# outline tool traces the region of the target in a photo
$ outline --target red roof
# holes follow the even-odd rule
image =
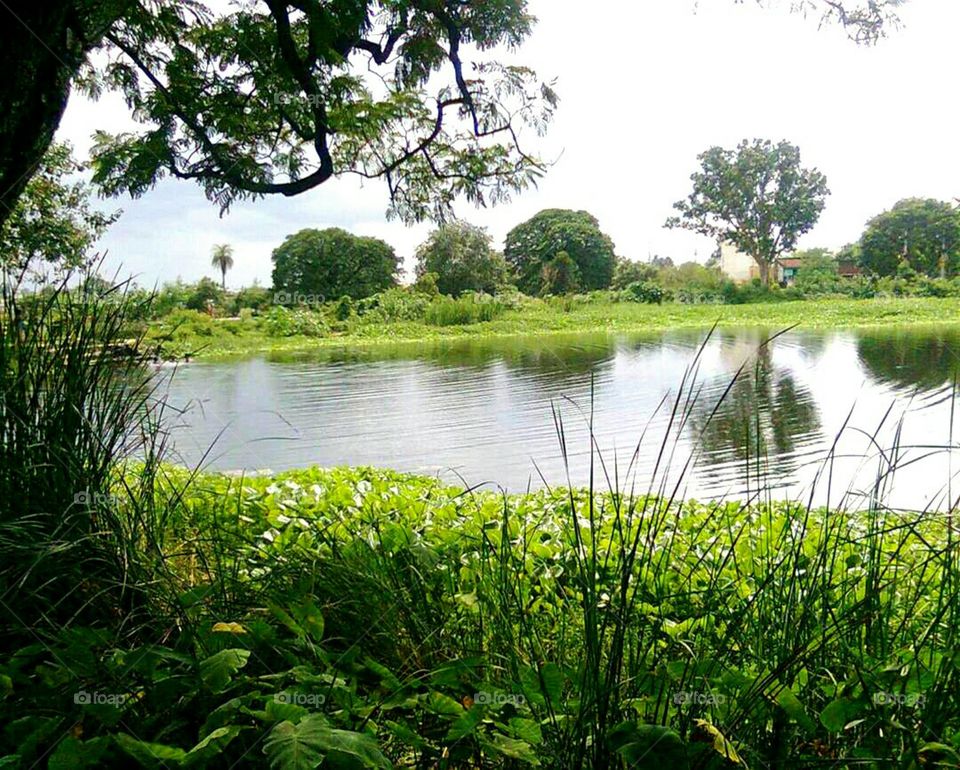
[[[780,266],[784,268],[792,268],[796,269],[802,267],[803,263],[803,260],[799,258],[784,258],[779,260]]]

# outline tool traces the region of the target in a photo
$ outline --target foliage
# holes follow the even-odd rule
[[[631,301],[641,302],[651,304],[662,304],[665,297],[665,292],[657,283],[650,281],[634,282],[630,284],[623,290],[622,294]]]
[[[84,168],[73,158],[71,145],[59,143],[50,146],[39,168],[31,178],[6,221],[0,227],[0,267],[17,272],[32,269],[41,272],[52,266],[57,272],[89,265],[89,250],[108,227],[118,219],[120,212],[108,214],[90,208],[92,193],[89,183],[69,180]]]
[[[555,256],[544,263],[541,270],[541,293],[548,295],[563,295],[575,293],[581,286],[581,273],[578,265],[566,251],[559,251]]]
[[[287,337],[299,335],[307,337],[321,337],[328,333],[328,329],[318,314],[302,309],[289,309],[281,306],[277,306],[270,309],[263,318],[263,325],[268,335],[274,337]]]
[[[794,252],[793,257],[800,260],[801,264],[794,284],[795,288],[806,296],[840,293],[844,290],[843,281],[838,272],[837,261],[829,250],[820,248]]]
[[[273,253],[273,285],[276,292],[287,295],[291,302],[282,304],[303,304],[320,303],[343,296],[359,299],[371,296],[394,285],[399,268],[399,259],[391,246],[376,238],[355,236],[339,228],[330,228],[324,230],[306,229],[289,236]]]
[[[223,290],[210,278],[204,277],[195,285],[186,300],[184,305],[187,309],[199,311],[207,311],[221,304],[223,297]]]
[[[667,220],[667,227],[680,227],[732,244],[757,262],[764,285],[769,285],[769,271],[779,257],[794,248],[799,237],[813,227],[822,212],[829,191],[824,175],[817,170],[802,167],[799,148],[785,141],[776,144],[760,139],[751,142],[745,140],[732,150],[714,146],[698,156],[701,168],[691,176],[693,191],[687,199],[674,204],[680,215]]]
[[[508,269],[503,257],[492,248],[492,240],[485,229],[462,221],[457,221],[442,225],[431,233],[428,238],[417,250],[416,277],[434,274],[437,288],[440,293],[457,297],[464,292],[484,292],[492,294],[508,283]]]
[[[576,264],[579,272],[579,286],[586,291],[610,287],[616,263],[614,244],[599,228],[599,222],[588,212],[556,209],[543,210],[529,220],[513,228],[506,237],[505,257],[514,273],[518,288],[527,294],[535,295],[543,292],[543,268],[561,252],[566,252]]]
[[[255,285],[242,288],[229,298],[228,307],[231,315],[239,315],[244,308],[259,313],[263,312],[271,306],[273,299],[273,292],[261,286]]]
[[[542,135],[558,102],[555,93],[527,67],[503,63],[487,52],[521,45],[535,22],[523,2],[434,4],[426,6],[407,0],[388,3],[339,1],[321,4],[256,2],[221,8],[201,3],[161,9],[134,5],[122,23],[107,31],[108,63],[88,76],[88,90],[119,89],[142,127],[117,136],[99,132],[94,150],[95,180],[110,193],[142,194],[165,175],[195,180],[222,209],[234,200],[272,194],[295,195],[348,173],[387,181],[391,213],[409,221],[447,215],[458,195],[480,204],[498,203],[542,176],[544,166],[518,142],[523,128]]]
[[[658,267],[651,263],[638,262],[623,258],[618,258],[610,288],[617,290],[625,289],[631,284],[657,280],[659,272]]]
[[[696,262],[689,261],[676,266],[669,259],[660,266],[656,280],[665,290],[670,292],[681,302],[691,304],[700,304],[722,301],[722,292],[726,280],[718,268],[708,267]]]
[[[894,276],[903,260],[912,270],[930,277],[951,277],[957,274],[960,263],[960,215],[952,204],[931,199],[907,199],[899,202],[890,210],[870,220],[860,242],[860,265],[872,274],[880,276]]]
[[[125,339],[129,310],[136,300],[125,297],[126,285],[114,285],[105,296],[81,274],[78,291],[67,291],[68,275],[36,294],[24,294],[23,287],[6,276],[0,287],[0,542],[0,591],[5,619],[0,629],[4,651],[12,651],[12,640],[31,645],[71,619],[91,620],[123,611],[131,618],[142,609],[137,581],[137,544],[124,538],[139,536],[145,520],[121,520],[110,504],[111,463],[136,451],[149,462],[154,448],[148,433],[157,414],[152,406],[153,383],[141,372],[146,355],[139,339]]]
[[[399,287],[395,287],[362,300],[356,304],[357,313],[365,320],[383,323],[418,320],[423,318],[427,308],[432,300],[430,296],[418,291],[412,291]]]
[[[440,326],[464,325],[490,321],[494,320],[504,312],[504,306],[493,297],[485,294],[469,294],[456,298],[442,297],[430,303],[426,308],[425,321],[429,325]]]

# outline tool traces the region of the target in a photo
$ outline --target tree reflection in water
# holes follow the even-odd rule
[[[895,388],[913,390],[923,392],[937,389],[951,382],[960,371],[960,332],[955,329],[933,328],[870,331],[858,334],[857,347],[859,359],[870,375],[877,381]]]
[[[787,486],[796,482],[796,472],[805,461],[805,449],[819,443],[823,437],[820,415],[813,396],[807,388],[799,383],[791,370],[774,362],[776,347],[784,342],[779,338],[763,345],[766,336],[760,332],[742,331],[735,334],[719,332],[717,342],[721,356],[734,371],[743,365],[742,373],[730,385],[730,376],[717,380],[701,397],[691,415],[692,437],[698,437],[704,461],[700,463],[700,472],[709,479],[730,478],[732,469],[739,466],[742,470],[734,476],[749,489]],[[714,414],[714,408],[720,396],[729,385],[729,393]]]

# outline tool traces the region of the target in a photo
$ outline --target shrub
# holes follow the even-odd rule
[[[650,263],[633,261],[625,258],[618,258],[614,272],[611,288],[617,290],[624,290],[634,283],[642,283],[656,280],[658,276],[658,268]]]
[[[628,285],[623,292],[624,297],[631,301],[652,304],[660,304],[664,301],[665,295],[664,290],[657,284],[651,281],[645,281],[643,282],[634,282]]]
[[[492,293],[508,282],[509,271],[503,256],[493,249],[491,236],[482,228],[458,220],[441,226],[430,234],[428,238],[417,250],[417,276],[434,274],[439,292],[451,296],[458,296],[467,290]]]
[[[336,320],[341,322],[349,320],[356,313],[353,300],[348,296],[344,295],[336,304],[334,310],[334,316]]]
[[[320,337],[326,335],[329,330],[322,318],[318,313],[306,310],[293,310],[278,306],[271,309],[263,320],[264,327],[269,336],[280,337],[286,337],[300,335],[312,337]]]
[[[455,299],[447,297],[441,297],[433,301],[427,309],[425,319],[428,324],[436,326],[446,326],[472,324],[494,320],[505,310],[504,306],[495,298],[485,294],[465,295]]]
[[[231,315],[241,315],[244,308],[254,311],[258,314],[264,312],[270,308],[273,303],[273,292],[266,288],[254,285],[254,286],[242,288],[230,299],[229,308]]]
[[[198,282],[193,288],[187,299],[185,304],[188,309],[200,311],[205,311],[209,308],[218,306],[222,303],[223,295],[223,291],[219,285],[211,279],[205,277]]]
[[[418,292],[396,287],[356,302],[357,314],[367,322],[386,323],[397,321],[411,321],[422,320],[430,301],[430,297]]]

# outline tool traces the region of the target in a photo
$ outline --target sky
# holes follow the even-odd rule
[[[788,13],[786,0],[765,9],[728,0],[597,0],[587,4],[563,0],[531,0],[530,8],[540,21],[515,58],[533,67],[545,79],[556,78],[561,104],[548,135],[536,146],[541,156],[556,161],[538,186],[491,210],[458,205],[457,216],[488,228],[498,246],[511,228],[545,208],[586,209],[596,216],[622,256],[637,260],[667,255],[675,261],[705,261],[716,246],[707,238],[663,227],[674,203],[689,194],[697,155],[712,145],[734,146],[744,138],[786,139],[800,147],[804,164],[821,169],[832,192],[820,221],[799,246],[837,248],[859,237],[867,220],[908,196],[951,200],[960,195],[960,155],[956,151],[960,107],[955,97],[956,35],[960,27],[960,3],[955,0],[910,0],[901,12],[903,24],[875,47],[855,46],[838,27],[820,28],[818,20]],[[167,180],[139,199],[117,198],[96,205],[124,213],[98,244],[109,270],[132,276],[142,285],[217,276],[209,261],[213,243],[231,243],[236,267],[227,275],[227,286],[270,285],[271,253],[287,235],[303,228],[339,227],[389,241],[412,272],[415,247],[426,238],[430,224],[410,227],[386,220],[387,194],[385,183],[334,180],[295,198],[276,197],[236,204],[223,216],[193,183]],[[57,137],[71,141],[80,157],[86,157],[94,130],[121,131],[133,126],[122,100],[111,94],[94,103],[73,95]]]

